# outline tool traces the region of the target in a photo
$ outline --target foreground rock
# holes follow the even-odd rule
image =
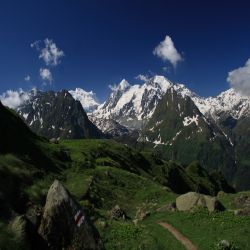
[[[208,211],[212,212],[218,210],[223,210],[223,205],[218,201],[216,197],[208,196],[210,195],[205,195],[193,192],[189,192],[178,197],[177,196],[176,203],[177,210],[182,211],[191,211],[197,208],[204,208],[208,209]]]
[[[158,212],[175,212],[176,210],[176,203],[174,202],[167,204],[161,207],[156,210]]]
[[[150,216],[150,211],[148,211],[146,207],[142,207],[138,209],[136,213],[136,217],[135,217],[138,221],[142,221],[143,220],[149,216]]]
[[[75,250],[86,249],[104,249],[103,245],[97,230],[93,226],[80,206],[71,196],[65,188],[59,181],[55,180],[48,192],[45,206],[44,211],[39,229],[39,233],[48,244],[49,249],[54,249],[52,250],[61,249]]]
[[[17,216],[12,220],[10,224],[10,228],[11,232],[15,235],[15,239],[22,245],[22,247],[28,250],[30,249],[45,250],[47,249],[46,243],[38,234],[35,228],[25,215],[20,215],[22,216]]]
[[[234,210],[234,215],[246,216],[250,216],[250,208],[242,208],[244,209],[240,209]]]

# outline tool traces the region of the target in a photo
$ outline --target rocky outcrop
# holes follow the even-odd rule
[[[46,250],[48,249],[46,243],[42,238],[37,232],[34,226],[25,215],[20,215],[22,216],[17,216],[11,221],[10,226],[10,230],[13,234],[15,236],[15,240],[20,244],[17,244],[23,248],[21,249],[28,249],[26,250],[33,249],[42,250]]]
[[[124,213],[126,212],[122,210],[119,205],[117,205],[111,209],[110,214],[111,219],[117,220],[121,219],[125,220],[127,217],[126,213]]]
[[[238,209],[234,211],[234,214],[237,215],[249,216],[250,214],[250,196],[245,194],[246,195],[242,194],[240,196],[235,198],[233,202]]]
[[[59,181],[55,180],[48,192],[45,206],[39,229],[39,233],[48,244],[49,249],[54,249],[52,250],[61,249],[69,250],[92,249],[102,249],[104,248],[98,232],[89,220],[85,212],[78,203],[74,200],[70,194],[66,189]]]
[[[135,218],[139,221],[141,221],[145,219],[146,217],[150,216],[150,212],[146,207],[142,207],[137,210]]]
[[[89,120],[87,115],[80,102],[74,99],[71,95],[67,90],[61,90],[63,91],[55,92],[51,91],[45,92],[38,91],[31,94],[30,99],[25,102],[20,106],[17,109],[18,114],[22,117],[26,124],[36,133],[42,136],[49,138],[79,139],[102,138],[104,137],[101,131]]]
[[[210,195],[205,195],[193,192],[189,192],[178,197],[177,196],[176,203],[177,210],[182,211],[191,211],[197,208],[204,208],[208,209],[209,212],[212,212],[216,210],[223,210],[223,205],[218,201],[216,197],[208,196]]]
[[[176,203],[174,202],[167,204],[161,207],[156,210],[158,212],[175,212],[176,210]]]

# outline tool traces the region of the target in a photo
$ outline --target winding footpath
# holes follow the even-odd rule
[[[171,225],[169,223],[163,222],[158,222],[159,226],[160,225],[169,231],[178,241],[182,243],[187,250],[198,250],[198,248],[186,237],[182,234],[176,229]]]

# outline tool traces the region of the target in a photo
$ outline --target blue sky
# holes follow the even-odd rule
[[[34,86],[41,88],[43,81],[39,75],[40,70],[48,68],[52,74],[53,79],[43,89],[69,89],[80,87],[88,91],[93,90],[101,100],[105,99],[110,91],[108,85],[116,83],[125,78],[132,83],[137,83],[141,81],[134,79],[139,74],[159,74],[167,76],[171,80],[181,82],[202,96],[215,95],[230,87],[226,80],[229,72],[244,65],[250,56],[250,7],[247,1],[212,1],[191,1],[129,0],[52,0],[35,1],[25,0],[0,0],[0,67],[0,93],[10,89],[14,90],[19,88],[28,89]],[[39,46],[44,46],[43,41],[47,38],[52,39],[58,49],[64,53],[57,65],[47,65],[43,59],[39,58],[40,51],[30,45],[36,41],[40,41]],[[165,61],[152,53],[156,46],[165,39],[166,35],[170,36],[175,47],[182,59],[174,69],[170,61]],[[26,75],[31,77],[30,81],[23,80]],[[167,67],[167,71],[162,70]]]

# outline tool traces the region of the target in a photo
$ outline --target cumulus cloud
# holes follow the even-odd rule
[[[228,73],[227,81],[229,82],[230,86],[240,93],[244,95],[250,96],[250,58],[249,58],[243,67],[240,67]]]
[[[148,81],[149,80],[149,76],[147,75],[140,74],[136,76],[135,79],[143,81]]]
[[[46,38],[43,42],[41,41],[36,41],[31,44],[31,47],[36,49],[39,53],[39,58],[43,60],[47,66],[56,66],[61,63],[61,59],[65,56],[64,52],[57,47],[56,43],[54,43],[52,39],[50,39]]]
[[[1,95],[0,94],[0,99],[3,105],[8,106],[10,108],[15,109],[21,105],[30,98],[29,93],[24,91],[21,89],[17,90],[19,91],[15,91],[9,90],[7,91]]]
[[[175,47],[173,42],[170,36],[166,36],[164,40],[160,42],[160,44],[153,50],[153,54],[157,56],[163,60],[164,61],[168,61],[174,66],[172,67],[176,67],[178,62],[182,61],[183,59],[182,57]]]
[[[52,74],[50,70],[46,68],[40,68],[40,72],[39,70],[40,76],[44,82],[44,85],[47,85],[47,83],[51,84],[53,80]]]
[[[26,75],[24,78],[25,81],[29,82],[31,79],[30,75]]]

